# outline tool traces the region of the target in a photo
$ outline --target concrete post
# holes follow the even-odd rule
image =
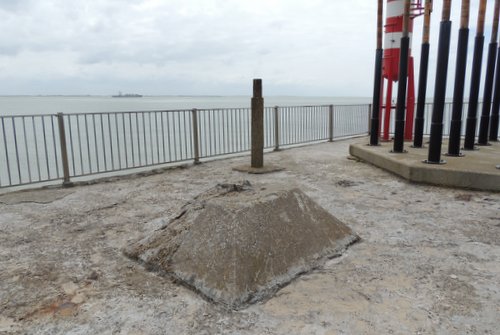
[[[263,154],[264,142],[264,100],[262,96],[262,79],[253,79],[253,96],[251,100],[251,168],[262,168],[264,164]]]
[[[64,118],[63,113],[59,113],[57,114],[59,133],[61,155],[63,170],[63,187],[69,187],[73,185],[70,180],[69,169],[67,150],[66,137],[65,131]]]

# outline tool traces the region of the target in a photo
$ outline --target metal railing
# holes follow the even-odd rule
[[[453,106],[452,102],[447,102],[444,107],[443,120],[443,136],[449,136],[450,126]],[[430,129],[433,105],[432,103],[426,103],[424,110],[424,121],[425,119],[424,128],[424,135],[430,135]],[[468,102],[464,102],[462,110],[462,124],[461,135],[464,136],[465,134],[465,126],[467,115],[468,106],[469,106]],[[394,110],[391,114],[389,131],[390,135],[394,133],[394,119],[395,115]],[[482,110],[482,102],[479,102],[477,108],[478,112]],[[477,123],[477,128],[479,128],[479,120]],[[478,114],[478,119],[480,116]]]
[[[250,150],[250,124],[251,108],[232,108],[228,109],[206,109],[75,114],[0,116],[0,188],[60,180],[68,184],[71,179],[105,173],[115,173],[123,170],[141,168],[191,160],[197,163],[200,159],[247,152]],[[318,106],[304,106],[266,107],[264,113],[264,148],[277,150],[284,147],[368,134],[369,128],[370,105],[322,105]],[[428,134],[431,105],[426,108],[426,122],[425,133]],[[445,121],[451,112],[451,103],[445,108]]]

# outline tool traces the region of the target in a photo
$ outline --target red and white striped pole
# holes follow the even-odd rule
[[[390,117],[392,106],[392,87],[393,83],[398,81],[401,50],[401,41],[403,36],[404,24],[405,0],[387,0],[385,34],[383,64],[383,77],[388,80],[387,94],[386,97],[384,121],[383,134],[383,139],[388,141],[389,137]],[[411,41],[413,30],[413,17],[409,17],[407,26],[408,30],[408,36],[410,39],[410,44],[409,57],[411,54]],[[412,10],[420,8],[420,1],[411,1]],[[414,101],[414,93],[409,95]]]

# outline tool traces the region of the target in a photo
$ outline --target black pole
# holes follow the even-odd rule
[[[492,141],[498,141],[499,118],[500,104],[500,47],[497,52],[497,58],[496,73],[494,93],[493,100],[491,115],[490,125],[489,140]]]
[[[418,93],[417,102],[417,107],[415,119],[414,140],[413,148],[422,148],[423,146],[424,118],[426,98],[429,56],[430,46],[429,42],[430,38],[430,22],[432,10],[432,0],[426,0],[425,5],[422,43],[421,52]]]
[[[486,76],[483,98],[482,114],[481,115],[479,131],[478,140],[478,145],[488,145],[488,131],[489,127],[490,115],[492,92],[494,76],[497,46],[497,42],[489,44],[487,63]]]
[[[431,126],[430,142],[429,146],[428,159],[424,162],[432,164],[436,164],[445,163],[440,159],[441,153],[441,149],[443,129],[443,117],[446,92],[446,85],[448,65],[450,45],[451,29],[451,21],[449,19],[443,20],[440,25],[437,61],[436,79],[435,86],[434,101]]]
[[[492,93],[496,60],[497,56],[497,50],[498,44],[497,40],[500,16],[500,0],[495,0],[495,4],[494,11],[492,29],[490,45],[489,44],[485,86],[483,100],[483,105],[480,123],[478,139],[478,145],[488,145],[488,135],[490,120],[490,116]]]
[[[414,142],[413,146],[416,148],[422,148],[423,146],[424,117],[426,98],[427,82],[430,45],[430,43],[423,43],[421,49],[421,56],[420,65],[419,82],[417,104],[417,108],[415,120],[415,127]]]
[[[397,153],[404,153],[404,147],[405,115],[408,78],[409,48],[410,39],[409,34],[410,22],[411,0],[405,0],[404,5],[402,35],[400,49],[399,71],[398,78],[398,89],[395,118],[395,130],[393,148],[392,152]]]
[[[462,121],[462,116],[465,78],[466,72],[467,56],[469,29],[467,28],[460,28],[459,33],[456,67],[454,91],[452,113],[452,117],[450,126],[450,130],[448,150],[447,156],[460,156],[460,141]]]
[[[406,98],[408,67],[409,45],[410,40],[409,37],[402,37],[401,40],[400,56],[398,86],[398,90],[395,120],[395,131],[393,149],[393,153],[404,153],[404,141],[405,119]]]
[[[382,72],[382,65],[383,49],[376,49],[375,70],[374,86],[373,97],[373,105],[371,123],[370,141],[370,145],[374,146],[378,145],[379,130],[380,108],[381,94]]]
[[[383,0],[378,0],[377,11],[377,46],[376,53],[374,77],[373,106],[371,119],[370,136],[370,145],[374,146],[378,145],[380,114],[381,104],[380,104],[382,92],[381,93],[382,77],[382,69],[383,51],[382,47],[383,33]]]
[[[477,116],[478,98],[479,94],[481,73],[484,44],[484,29],[485,19],[487,0],[480,0],[477,25],[472,68],[470,93],[469,96],[469,104],[468,111],[464,144],[464,150],[475,150],[475,139],[477,120]]]
[[[478,95],[479,97],[480,81],[482,64],[482,60],[484,44],[484,35],[478,35],[475,39],[474,53],[473,58],[470,93],[466,126],[466,131],[464,143],[464,150],[475,150],[475,139],[477,119]]]

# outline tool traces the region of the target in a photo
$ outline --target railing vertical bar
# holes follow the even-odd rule
[[[183,137],[184,149],[184,155],[181,155],[181,159],[187,159],[188,155],[188,144],[187,129],[186,116],[186,112],[182,111],[184,112],[181,112],[182,116],[182,129],[181,127]]]
[[[171,132],[170,127],[170,117],[171,113],[167,113],[166,115],[167,123],[167,131],[168,141],[169,157],[169,161],[172,161],[172,141],[171,137],[173,132]]]
[[[120,140],[119,135],[119,131],[118,114],[114,114],[114,126],[116,138],[116,148],[117,156],[118,160],[117,169],[120,170],[122,169],[121,152]]]
[[[115,161],[114,157],[113,142],[112,130],[111,125],[111,118],[109,113],[107,113],[108,131],[109,141],[110,145],[110,149],[111,167],[113,172],[115,170],[115,166],[114,161]],[[116,120],[116,113],[115,115],[114,114]]]
[[[311,109],[312,108],[307,107],[303,110],[304,120],[304,134],[300,142],[304,142],[309,140],[310,136],[309,131],[309,116]]]
[[[296,135],[294,140],[294,144],[297,143],[300,137],[300,116],[301,116],[297,108],[295,106],[294,111],[296,116],[295,121],[295,126],[296,130],[295,135]]]
[[[184,127],[183,127],[185,123],[184,120],[184,112],[180,111],[178,113],[177,123],[178,127],[179,150],[179,160],[183,160],[185,153],[185,148],[186,142],[184,137],[183,136],[184,131]]]
[[[160,112],[161,128],[162,144],[163,158],[163,162],[167,162],[166,154],[165,139],[165,129],[164,116],[164,112]]]
[[[70,140],[71,155],[72,159],[72,164],[73,176],[77,175],[76,174],[75,161],[75,156],[74,158],[75,153],[74,150],[73,135],[72,128],[71,115],[69,115],[67,119],[68,119],[69,136]]]
[[[33,116],[31,117],[32,121],[32,126],[34,137],[35,143],[34,141],[36,159],[38,176],[38,179],[40,182],[41,178],[40,162],[39,157],[38,144],[37,133],[35,123],[35,117]]]
[[[311,123],[311,129],[315,141],[319,141],[322,137],[322,126],[318,121],[318,116],[321,109],[321,108],[322,107],[319,106],[315,107],[312,114]]]
[[[311,132],[311,115],[314,109],[314,107],[312,108],[307,107],[305,110],[305,139],[304,137],[303,141],[310,141],[313,137],[312,133]]]
[[[243,151],[242,150],[242,139],[241,124],[241,120],[240,109],[238,108],[239,109],[235,109],[234,114],[235,112],[235,129],[236,145],[237,143],[236,150],[239,152]]]
[[[279,123],[279,108],[280,107],[276,106],[274,108],[274,140],[275,146],[274,150],[277,151],[279,150],[280,141],[279,140],[279,134],[280,136],[279,128],[280,124]]]
[[[136,146],[137,160],[137,164],[134,160],[134,167],[138,167],[141,166],[142,158],[142,153],[140,141],[141,139],[139,125],[139,115],[136,111],[135,116],[135,129],[130,131],[136,135],[136,143],[134,143],[134,146]]]
[[[186,135],[188,142],[188,149],[190,153],[190,156],[187,156],[186,159],[194,159],[193,142],[193,136],[192,131],[194,130],[188,126],[193,124],[193,115],[186,111],[185,113],[187,119],[185,127],[186,131]]]
[[[228,128],[228,116],[227,111],[224,111],[223,114],[222,120],[224,127],[223,126],[224,134],[224,153],[229,153],[229,144],[227,140],[229,131]]]
[[[187,159],[188,157],[188,142],[187,129],[186,116],[186,112],[182,112],[183,120],[183,125],[182,130],[184,137],[184,151],[185,155],[183,158],[183,159]]]
[[[153,143],[152,126],[152,122],[151,117],[153,114],[153,112],[148,112],[147,115],[148,115],[149,125],[149,142],[151,158],[151,164],[154,164],[154,150]]]
[[[54,121],[54,116],[51,116],[51,121],[52,137],[54,153],[56,168],[56,174],[57,178],[60,178],[59,165],[59,161],[57,153],[56,139]]]
[[[185,148],[186,146],[186,142],[184,136],[185,115],[184,112],[179,112],[179,116],[177,120],[179,133],[179,152],[180,156],[179,160],[183,160],[185,156],[186,152]]]
[[[177,148],[176,133],[175,124],[176,124],[174,116],[176,115],[173,112],[172,114],[172,128],[173,146],[174,160],[177,161]]]
[[[213,133],[211,130],[211,123],[212,125],[211,116],[211,110],[209,110],[207,111],[208,117],[208,129],[209,147],[209,154],[207,150],[207,152],[209,156],[213,155],[213,145],[212,141]]]
[[[212,110],[210,113],[210,122],[209,131],[211,135],[211,153],[212,155],[216,155],[217,153],[217,149],[216,147],[217,143],[216,138],[215,119],[214,111]]]
[[[307,109],[306,107],[303,111],[301,108],[297,107],[298,110],[301,116],[301,120],[300,137],[298,142],[300,143],[301,142],[306,138],[306,134],[307,116]]]
[[[81,138],[80,119],[80,115],[76,115],[77,127],[78,140],[79,148],[80,164],[81,170],[81,174],[85,173],[84,172],[83,157],[83,150]]]
[[[317,127],[318,123],[317,124],[317,119],[318,111],[320,107],[318,105],[311,110],[310,125],[309,131],[310,131],[312,138],[315,142],[316,141],[321,137],[319,135],[321,131],[321,127]]]
[[[101,140],[102,146],[104,165],[104,170],[107,171],[108,171],[107,163],[106,146],[106,142],[104,133],[103,118],[103,114],[101,113],[99,114],[100,118],[101,137]]]
[[[198,116],[202,118],[201,122],[199,123],[201,124],[200,129],[201,142],[202,151],[201,156],[203,157],[207,157],[208,155],[208,138],[207,133],[208,129],[207,122],[207,118],[206,111],[202,109],[201,113],[199,110]]]
[[[216,155],[220,154],[220,130],[218,125],[220,124],[220,120],[219,119],[220,113],[216,112],[218,111],[216,110],[213,111],[212,120],[212,126],[214,137],[214,154]]]
[[[295,107],[291,108],[292,112],[290,116],[291,117],[291,121],[293,124],[294,132],[294,136],[292,140],[292,144],[295,144],[297,141],[299,137],[298,133],[300,128],[299,127],[299,121],[300,115]]]
[[[2,125],[2,130],[4,142],[5,152],[7,168],[8,175],[9,185],[12,185],[12,181],[11,174],[9,158],[8,151],[7,141],[5,129],[4,117],[1,117]]]
[[[302,113],[304,116],[304,125],[303,127],[304,131],[304,135],[302,136],[301,143],[306,141],[309,140],[310,136],[309,131],[309,113],[311,112],[311,108],[307,107],[302,111]]]
[[[42,116],[42,125],[43,131],[44,147],[46,164],[48,180],[49,179],[50,181],[51,177],[49,165],[48,152],[46,134],[45,118],[46,117]]]
[[[149,150],[148,154],[150,154],[151,158],[150,156],[151,161],[150,164],[154,164],[154,149],[152,139],[152,122],[151,118],[152,112],[148,112],[144,114],[147,115],[148,122],[149,128]],[[146,144],[146,141],[145,142]],[[146,146],[147,148],[147,145]]]
[[[141,149],[140,142],[139,120],[139,119],[137,111],[135,114],[135,129],[137,140],[137,146],[138,162],[140,162],[136,165],[134,161],[134,167],[136,166],[140,166],[142,161]]]
[[[94,136],[94,147],[95,151],[97,168],[97,172],[101,172],[100,167],[99,153],[97,141],[97,134],[95,118],[95,114],[92,114],[92,125]]]
[[[281,123],[281,127],[282,131],[281,133],[282,143],[283,145],[287,145],[288,143],[289,129],[287,125],[288,116],[287,107],[284,107],[280,108]]]
[[[132,113],[130,113],[128,114],[129,118],[129,131],[131,150],[131,155],[132,153],[131,162],[131,167],[135,167],[135,151],[134,147],[135,147],[132,124]]]
[[[157,157],[157,163],[160,163],[160,142],[159,138],[160,134],[158,127],[158,112],[154,112],[155,120],[155,134]]]
[[[29,154],[27,137],[26,128],[26,123],[25,116],[22,117],[23,129],[23,134],[25,147],[26,157],[27,167],[28,171],[29,183],[32,183],[31,166],[30,156]]]
[[[129,167],[128,160],[128,149],[126,132],[125,121],[125,115],[127,114],[122,114],[122,122],[123,140],[123,145],[125,157],[125,167],[127,168]],[[120,170],[122,167],[122,162],[120,158]]]
[[[299,111],[297,107],[295,107],[294,110],[295,110],[296,118],[296,122],[295,122],[297,129],[297,131],[294,143],[296,143],[300,141],[300,129],[302,125],[301,126],[300,117],[302,116]]]
[[[141,115],[143,130],[143,145],[145,160],[145,165],[149,164],[148,163],[148,155],[146,137],[146,124],[145,117],[146,113],[142,111]]]
[[[237,109],[233,109],[231,110],[232,124],[231,130],[232,136],[232,150],[233,152],[237,152],[239,151],[238,144],[238,139],[239,131],[238,124]]]

